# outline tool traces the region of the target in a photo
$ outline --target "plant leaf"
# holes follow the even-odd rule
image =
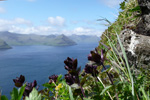
[[[55,87],[55,84],[54,83],[48,84],[50,83],[46,83],[42,85],[45,87],[50,88]]]
[[[17,100],[18,98],[18,90],[15,88],[12,89],[14,90],[10,93],[11,95],[11,100]]]
[[[127,10],[131,12],[140,11],[140,6],[139,5],[135,7],[132,9]]]
[[[145,100],[149,100],[147,95],[146,95],[145,91],[142,86],[140,88],[143,94],[143,98],[144,97],[143,99]],[[145,98],[146,99],[144,99],[144,98]]]
[[[71,100],[74,100],[72,91],[70,86],[68,86],[69,88],[69,95]]]
[[[19,96],[18,94],[18,100],[21,100],[23,94],[26,86],[26,84],[24,84],[19,90],[19,94],[18,92]]]
[[[29,95],[29,97],[26,96],[25,98],[27,98],[24,100],[41,100],[41,94],[38,94],[38,92],[34,87],[32,91]]]
[[[61,80],[62,76],[63,75],[59,75],[57,79],[58,84],[60,80]]]
[[[8,98],[4,95],[2,96],[1,96],[0,100],[8,100]]]
[[[108,86],[106,86],[102,91],[100,95],[103,95],[106,91],[112,87],[112,85]]]
[[[120,5],[120,9],[124,10],[125,8],[125,1],[123,1]]]
[[[83,86],[86,81],[86,78],[90,75],[86,74],[81,80],[80,85]]]

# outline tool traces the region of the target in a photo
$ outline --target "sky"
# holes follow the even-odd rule
[[[5,1],[0,1],[0,31],[6,31],[23,34],[35,34],[42,35],[61,34],[70,35],[74,34],[79,35],[95,35],[100,36],[102,33],[107,27],[103,25],[106,23],[101,21],[96,21],[99,19],[106,18],[112,22],[116,19],[118,14],[119,8],[119,4],[122,0],[3,0]]]

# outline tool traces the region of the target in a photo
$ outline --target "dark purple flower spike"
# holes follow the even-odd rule
[[[84,69],[86,73],[91,74],[93,75],[91,76],[97,76],[98,72],[97,70],[97,66],[95,65],[89,65],[87,64]]]
[[[22,75],[19,76],[21,77],[16,77],[18,78],[12,80],[14,81],[16,87],[21,87],[23,84],[25,80],[25,77]]]
[[[75,83],[75,78],[70,74],[66,74],[65,77],[66,83],[69,85],[71,85]]]
[[[75,60],[68,57],[64,62],[66,64],[65,69],[69,71],[71,70],[75,70],[77,67],[77,59],[75,59]]]
[[[82,93],[84,96],[85,98],[85,96],[82,86],[80,84],[79,75],[81,68],[82,67],[77,68],[77,65],[78,63],[76,58],[75,60],[68,57],[64,62],[65,64],[65,68],[68,72],[69,73],[65,75],[65,79],[67,84],[70,85],[75,84],[73,83],[77,83],[81,88]]]
[[[101,57],[97,52],[93,51],[91,51],[91,61],[93,61],[97,63],[101,63]]]
[[[79,75],[81,68],[82,67],[77,68],[77,63],[78,65],[77,59],[74,60],[72,57],[72,59],[68,57],[64,62],[65,64],[65,68],[68,72],[69,73],[65,75],[66,83],[67,81],[68,85],[75,83],[79,83]],[[71,79],[71,81],[68,80]]]
[[[56,83],[58,76],[58,75],[53,75],[49,77],[50,81],[49,79],[49,83],[50,85],[53,81],[54,82]]]
[[[23,96],[29,96],[29,95],[33,88],[37,86],[37,81],[35,79],[33,83],[27,83],[27,84],[25,88],[25,92],[24,90]]]
[[[88,57],[88,60],[91,61],[95,62],[97,65],[102,65],[105,71],[107,69],[104,65],[104,62],[106,59],[104,55],[105,51],[106,50],[101,49],[101,55],[99,54],[97,48],[95,48],[95,51],[91,51],[91,53]],[[111,84],[113,84],[113,81],[109,73],[107,71],[106,73],[108,76],[110,80]],[[85,72],[89,72],[92,73],[90,71],[91,67],[87,66],[85,68]]]
[[[101,56],[98,52],[96,48],[95,51],[91,51],[91,52],[88,56],[88,60],[91,61],[92,61],[98,64],[99,65],[100,65],[104,62],[105,58],[104,57],[104,52],[105,52],[102,48],[101,52]]]

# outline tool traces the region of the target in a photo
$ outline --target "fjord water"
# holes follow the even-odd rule
[[[91,50],[95,50],[93,49],[98,46],[98,43],[93,43],[91,44],[80,44],[72,46],[64,46],[60,47],[50,46],[13,46],[13,49],[4,50],[0,50],[0,90],[2,90],[2,95],[5,95],[9,97],[10,99],[10,91],[12,91],[14,84],[13,79],[15,79],[18,75],[18,78],[21,74],[25,76],[26,80],[24,81],[28,82],[32,82],[35,80],[37,80],[37,84],[41,87],[38,89],[43,89],[42,84],[49,81],[48,77],[51,75],[56,74],[61,74],[63,75],[68,72],[64,69],[64,61],[67,57],[76,58],[78,59],[78,66],[82,66],[82,70],[87,62],[88,62],[87,57]]]

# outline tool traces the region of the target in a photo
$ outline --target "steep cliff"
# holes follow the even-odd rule
[[[116,33],[120,35],[119,36],[125,50],[130,66],[134,66],[134,68],[144,68],[148,70],[150,69],[150,1],[148,0],[124,0],[120,5],[121,12],[120,10],[119,15],[115,22],[111,24],[110,25],[106,31],[105,31],[101,37],[101,42],[106,45],[110,46],[108,40],[108,38],[112,40],[112,42],[117,49],[118,49],[119,53],[118,55],[123,55],[120,45],[117,38]],[[101,43],[100,45],[100,49],[102,47]]]

